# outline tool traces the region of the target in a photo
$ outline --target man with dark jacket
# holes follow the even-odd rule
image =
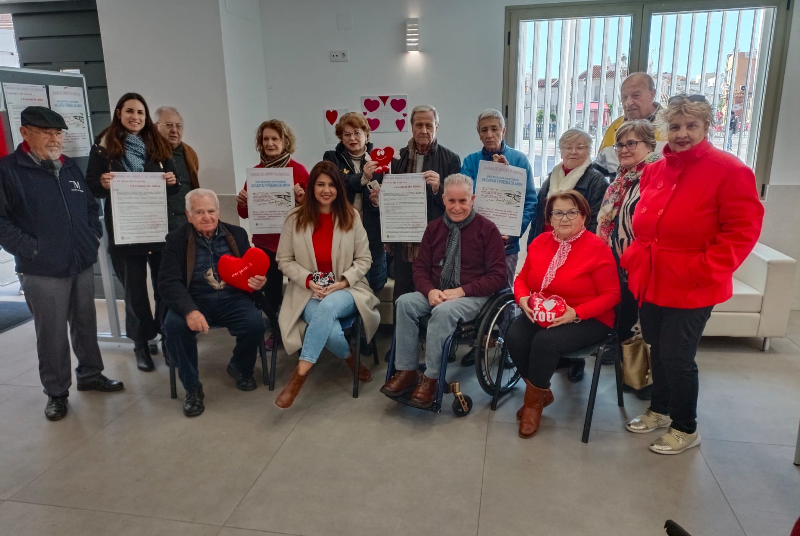
[[[250,247],[247,232],[240,227],[218,221],[219,201],[213,190],[198,188],[186,194],[186,216],[189,221],[167,235],[159,273],[158,288],[167,310],[163,326],[169,358],[178,366],[180,379],[186,392],[183,410],[187,417],[200,415],[204,410],[204,394],[198,371],[197,332],[207,333],[211,325],[226,327],[236,339],[236,345],[226,371],[236,380],[236,387],[244,392],[254,390],[257,385],[253,377],[259,341],[263,338],[265,327],[259,311],[247,293],[227,284],[220,278],[217,267],[220,257],[226,254],[241,257]],[[249,278],[248,285],[254,290],[260,290],[266,282],[265,274]]]
[[[61,155],[63,132],[67,127],[61,115],[43,107],[29,107],[22,111],[20,132],[24,140],[14,153],[0,159],[0,245],[14,255],[28,307],[33,315],[37,338],[40,378],[48,398],[45,414],[49,420],[60,420],[66,416],[68,391],[71,385],[69,335],[78,361],[76,372],[78,390],[117,391],[124,388],[122,382],[111,380],[102,375],[103,363],[97,341],[96,312],[94,302],[94,279],[92,267],[96,261],[102,232],[98,204],[89,191],[82,172],[71,159]]]
[[[181,191],[176,195],[168,196],[168,230],[173,230],[186,221],[184,202],[185,196],[188,192],[199,187],[198,173],[199,169],[199,161],[196,153],[191,146],[183,142],[184,123],[180,114],[176,108],[169,106],[161,106],[155,112],[154,123],[158,129],[159,133],[166,139],[172,150],[172,157],[175,167],[175,174],[177,178],[177,184]]]
[[[434,402],[438,386],[444,341],[454,332],[457,322],[474,319],[490,296],[504,288],[507,282],[504,246],[503,240],[496,225],[473,210],[474,199],[472,179],[464,175],[456,174],[445,179],[443,198],[446,212],[444,216],[431,222],[426,229],[413,268],[416,291],[401,296],[396,303],[395,364],[396,373],[380,390],[391,398],[413,391],[410,404],[427,409]],[[428,323],[425,356],[426,370],[420,381],[418,374],[419,318],[430,315]]]

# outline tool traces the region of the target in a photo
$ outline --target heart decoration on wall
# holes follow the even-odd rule
[[[389,98],[389,96],[379,96],[379,98],[382,102],[385,106],[386,104],[386,103]]]
[[[381,105],[381,104],[379,100],[371,99],[368,98],[364,100],[364,106],[368,112],[375,112]]]
[[[533,293],[528,303],[529,308],[533,310],[534,320],[541,326],[546,328],[552,324],[554,320],[562,316],[566,311],[567,305],[564,299],[557,295],[546,297],[540,293]]]
[[[380,119],[374,118],[368,118],[367,121],[369,125],[371,131],[376,131],[379,127],[381,122]]]
[[[249,278],[256,275],[265,276],[269,268],[270,262],[269,258],[265,252],[258,248],[252,247],[246,251],[241,259],[231,255],[224,255],[219,259],[217,268],[220,278],[226,283],[241,290],[252,293],[253,289],[249,287],[248,282]]]
[[[326,119],[330,125],[333,125],[337,119],[338,118],[338,114],[337,110],[326,110],[325,114],[326,118]]]
[[[403,131],[405,124],[405,119],[399,119],[395,121],[398,131]]]
[[[405,132],[409,130],[409,123],[407,119],[408,106],[410,102],[407,94],[374,94],[370,95],[362,95],[360,99],[361,110],[370,125],[370,131],[375,134]]]
[[[407,105],[406,99],[401,98],[399,99],[391,99],[390,104],[391,108],[397,112],[402,112],[406,107],[406,103]]]

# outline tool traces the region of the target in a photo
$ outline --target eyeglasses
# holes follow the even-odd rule
[[[577,146],[573,146],[561,147],[560,149],[562,153],[579,152],[581,152],[587,150],[589,146],[587,145],[581,145]]]
[[[355,130],[357,131],[342,133],[342,137],[346,139],[354,139],[359,138],[365,133],[361,130]]]
[[[172,130],[174,128],[177,130],[182,131],[184,126],[180,123],[176,123],[168,122],[166,123],[158,123],[156,124],[164,125],[168,130]]]
[[[701,94],[694,94],[690,95],[679,95],[668,98],[668,104],[672,104],[672,103],[686,99],[694,103],[702,103],[709,104],[705,96]]]
[[[624,143],[617,143],[612,145],[613,149],[617,152],[621,152],[625,148],[631,151],[635,150],[639,143],[644,143],[640,140],[630,140]]]
[[[567,217],[568,220],[573,220],[577,218],[581,214],[579,210],[572,209],[567,212],[565,212],[558,210],[551,212],[551,218],[560,221]]]

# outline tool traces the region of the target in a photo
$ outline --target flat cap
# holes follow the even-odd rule
[[[66,130],[68,128],[62,116],[46,107],[36,106],[29,106],[22,111],[20,117],[22,126],[33,126],[41,128],[56,128]]]

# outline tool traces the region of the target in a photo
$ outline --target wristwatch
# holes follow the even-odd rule
[[[576,314],[575,320],[574,318],[573,323],[580,323],[582,319],[578,316]]]

